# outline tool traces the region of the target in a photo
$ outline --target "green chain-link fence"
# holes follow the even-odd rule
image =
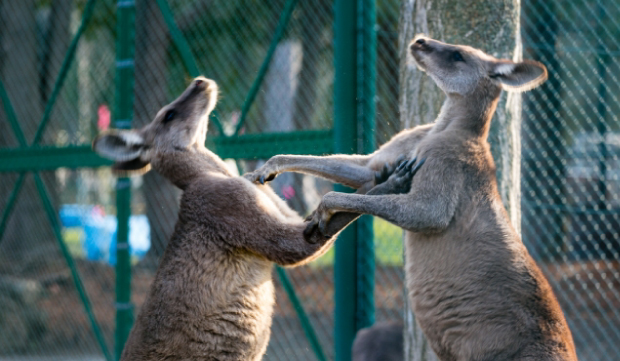
[[[139,127],[149,122],[160,107],[177,96],[192,77],[200,73],[217,81],[222,94],[208,132],[208,145],[241,172],[252,170],[277,153],[324,154],[335,152],[369,152],[401,129],[398,111],[398,26],[400,1],[338,0],[207,1],[191,0],[5,0],[0,3],[0,275],[0,359],[114,359],[129,326],[127,322],[143,302],[176,219],[179,192],[155,172],[127,181],[113,178],[105,161],[92,154],[89,143],[97,132],[108,127]],[[572,328],[580,356],[589,360],[608,360],[620,357],[620,235],[619,177],[620,127],[617,104],[620,43],[620,1],[522,1],[522,28],[524,56],[542,61],[550,69],[550,81],[523,97],[522,230],[524,241],[551,281]],[[350,228],[334,250],[307,267],[275,271],[277,303],[267,360],[345,359],[355,329],[377,321],[402,319],[403,283],[401,230],[384,221],[369,218]],[[278,177],[271,186],[301,214],[309,214],[332,184],[307,176],[289,174]]]
[[[620,111],[618,107],[620,51],[620,1],[556,1],[529,0],[522,3],[522,29],[525,57],[535,58],[547,65],[551,76],[545,84],[524,97],[522,160],[522,230],[524,241],[550,280],[569,322],[580,358],[591,360],[611,360],[620,358],[620,270],[618,261],[620,257],[620,170],[618,161],[620,154]]]

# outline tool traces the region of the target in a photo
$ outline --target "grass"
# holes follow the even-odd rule
[[[403,263],[403,251],[402,236],[403,231],[398,227],[384,220],[377,218],[373,218],[374,239],[375,253],[375,261],[377,265],[396,266],[401,266]],[[318,267],[333,266],[334,260],[334,248],[332,247],[325,255],[310,264],[311,266]]]

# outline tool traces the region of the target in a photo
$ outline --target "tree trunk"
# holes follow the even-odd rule
[[[5,0],[0,2],[0,75],[15,111],[19,123],[24,133],[27,143],[32,140],[40,122],[43,108],[39,90],[39,74],[36,14],[36,0]],[[51,227],[42,207],[32,176],[27,176],[7,225],[1,244],[5,251],[0,253],[0,257],[6,257],[8,263],[20,260],[20,265],[12,268],[10,272],[19,272],[18,268],[34,270],[31,266],[50,254],[56,246]],[[7,132],[0,137],[0,147],[19,147],[11,129],[1,129]],[[0,119],[1,123],[8,124],[7,119]],[[7,188],[12,189],[13,182]]]
[[[71,40],[70,26],[71,22],[71,13],[73,9],[73,0],[57,0],[51,2],[48,16],[45,20],[43,36],[42,53],[40,67],[39,85],[41,106],[43,110],[49,99]],[[77,127],[69,124],[78,122],[77,108],[72,104],[74,99],[70,99],[62,93],[56,100],[53,108],[52,117],[41,143],[46,144],[55,144],[58,132],[62,129],[71,134],[70,139],[75,137]],[[60,194],[55,172],[41,172],[40,176],[48,190],[49,197],[56,211],[60,202]],[[65,90],[68,85],[66,81]]]
[[[296,40],[285,40],[278,45],[271,61],[271,65],[266,75],[263,87],[262,101],[263,105],[261,108],[265,119],[264,132],[290,132],[300,129],[296,126],[294,116],[301,114],[295,106],[299,100],[302,89],[299,84],[303,60],[307,54],[302,52],[302,44]],[[303,185],[304,175],[291,173],[287,173],[279,176],[270,183],[271,186],[278,195],[286,199],[288,204],[300,214],[305,214],[307,210],[304,200]]]
[[[467,2],[452,0],[406,0],[402,2],[399,36],[399,46],[401,50],[400,81],[401,86],[400,101],[401,123],[407,128],[434,121],[444,100],[445,96],[432,80],[413,66],[406,63],[406,51],[409,41],[418,33],[424,33],[433,38],[450,43],[465,44],[481,49],[490,54],[502,58],[519,59],[522,53],[519,21],[520,15],[519,0],[487,0],[475,2]],[[520,130],[521,96],[516,93],[507,94],[503,92],[491,128],[489,139],[496,164],[499,190],[503,201],[510,215],[514,227],[520,232]],[[406,330],[405,337],[405,350],[406,360],[436,360],[436,356],[431,351],[408,305],[410,301],[407,296],[405,315]]]
[[[168,57],[169,37],[168,31],[156,2],[149,0],[138,0],[136,4],[136,34],[134,127],[140,127],[152,121],[158,110],[167,103],[168,97],[167,90],[168,68],[167,61]],[[142,188],[146,205],[146,212],[151,228],[151,248],[141,263],[143,266],[156,268],[159,258],[163,253],[174,228],[178,214],[180,191],[157,172],[151,171],[144,176],[144,183]]]
[[[330,18],[326,16],[318,16],[316,15],[331,11],[332,1],[321,0],[319,1],[303,1],[297,5],[300,13],[300,33],[299,37],[301,44],[302,62],[297,81],[298,81],[297,91],[295,95],[293,121],[297,130],[315,129],[317,125],[313,123],[318,95],[318,80],[320,73],[319,69],[321,58],[321,50],[324,46],[324,37],[322,36]]]

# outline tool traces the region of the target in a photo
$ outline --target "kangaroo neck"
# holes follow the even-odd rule
[[[203,146],[195,146],[185,149],[159,153],[152,162],[153,168],[178,187],[183,190],[196,179],[203,176],[207,173],[213,172],[222,174],[229,177],[233,176],[228,170],[225,163],[216,155]]]
[[[495,91],[479,90],[467,95],[453,94],[448,94],[446,99],[442,107],[433,130],[436,133],[446,130],[450,130],[469,133],[473,136],[486,140],[489,132],[491,120],[496,110],[501,89],[495,89]]]

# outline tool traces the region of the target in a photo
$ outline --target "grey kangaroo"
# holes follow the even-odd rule
[[[333,242],[334,237],[325,237],[315,227],[304,235],[307,224],[268,187],[256,185],[240,177],[233,177],[222,160],[204,147],[209,113],[215,106],[218,90],[214,81],[201,77],[195,79],[179,98],[162,108],[151,123],[139,130],[111,131],[98,135],[92,146],[99,154],[117,161],[113,168],[118,173],[127,174],[146,171],[151,166],[183,191],[177,224],[161,261],[147,299],[141,308],[122,355],[121,360],[259,360],[265,352],[269,338],[274,298],[274,288],[271,278],[273,263],[288,266],[304,264],[322,255]],[[370,194],[409,190],[412,174],[405,168],[393,175],[383,173],[382,184],[370,189]]]
[[[404,333],[403,335],[404,326],[402,320],[397,321],[391,321],[378,323],[370,327],[359,330],[354,341],[352,349],[352,361],[404,361]]]
[[[436,122],[403,131],[371,155],[336,155],[324,157],[296,156],[276,156],[259,169],[245,176],[250,180],[261,183],[287,171],[303,172],[358,188],[372,182],[374,172],[403,153],[409,158],[426,159],[426,163],[413,180],[410,191],[401,194],[377,195],[327,193],[315,212],[309,228],[329,231],[330,220],[342,212],[366,213],[383,218],[405,229],[406,279],[412,308],[434,351],[440,360],[577,360],[570,330],[549,284],[529,254],[511,224],[497,190],[496,171],[487,139],[490,125],[502,89],[521,91],[532,89],[547,80],[547,70],[542,64],[532,61],[515,62],[495,58],[468,46],[452,45],[419,36],[412,41],[408,50],[416,65],[428,74],[445,93],[447,97]]]

